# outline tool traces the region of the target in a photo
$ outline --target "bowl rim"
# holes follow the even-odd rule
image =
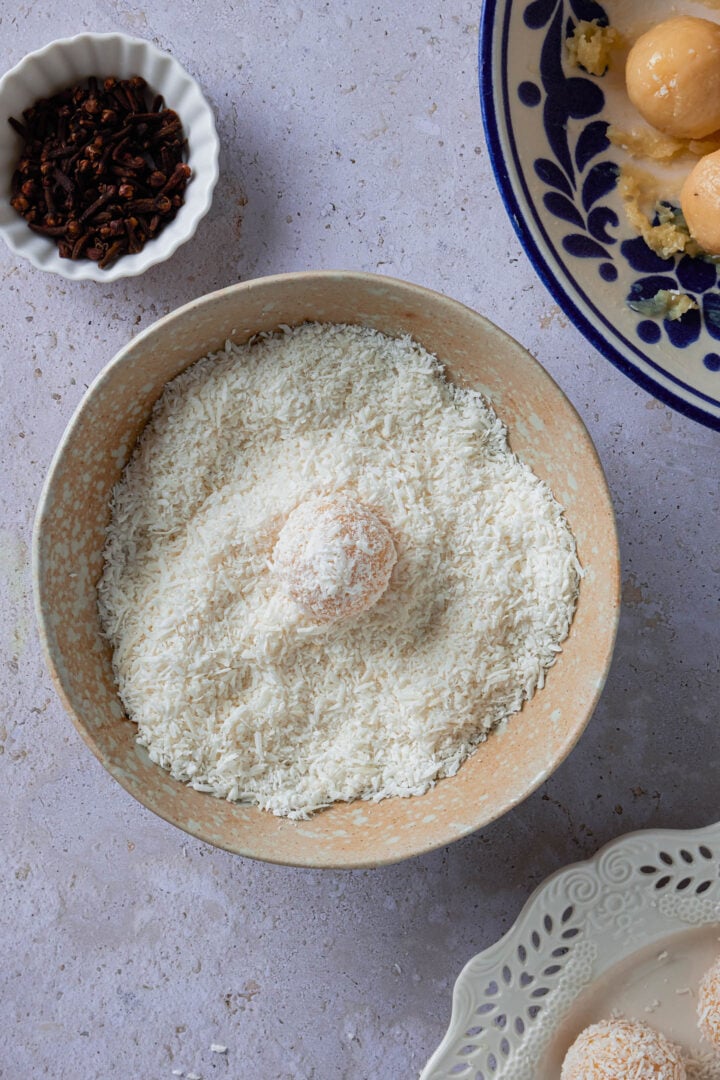
[[[75,35],[54,39],[38,49],[28,52],[0,78],[0,103],[7,87],[32,62],[44,62],[51,53],[62,50],[77,50],[91,42],[138,48],[151,58],[169,66],[176,77],[190,90],[207,126],[207,146],[203,155],[202,173],[194,172],[193,180],[202,180],[203,200],[193,215],[182,217],[182,209],[157,237],[158,242],[165,238],[166,245],[152,251],[152,245],[146,245],[137,255],[142,257],[129,269],[123,257],[107,270],[99,270],[97,264],[90,260],[71,262],[56,257],[50,265],[42,261],[35,252],[13,236],[4,222],[0,221],[0,235],[12,253],[25,259],[38,270],[55,274],[69,281],[93,281],[102,284],[137,276],[172,257],[179,248],[193,237],[201,221],[209,212],[219,175],[219,141],[213,112],[198,82],[173,54],[160,48],[148,39],[116,31],[98,33],[85,31]],[[71,265],[75,272],[69,272]]]
[[[614,654],[621,609],[621,565],[616,516],[607,480],[596,448],[584,422],[568,397],[543,366],[524,346],[486,317],[462,302],[422,285],[365,271],[343,270],[310,270],[269,275],[236,283],[197,297],[158,319],[125,344],[98,373],[77,404],[49,464],[38,501],[33,524],[31,554],[33,600],[41,650],[59,698],[81,738],[112,777],[135,799],[162,819],[198,839],[232,853],[272,864],[320,869],[366,869],[389,865],[437,850],[473,833],[499,819],[523,802],[555,772],[575,748],[593,716],[608,677]],[[593,460],[598,487],[608,512],[608,524],[613,543],[614,557],[608,583],[610,610],[606,653],[602,662],[602,671],[588,695],[583,721],[576,723],[552,763],[532,776],[525,786],[500,808],[491,807],[480,820],[455,829],[452,835],[441,840],[406,846],[401,854],[389,853],[380,858],[302,861],[273,856],[273,852],[260,856],[239,843],[234,845],[209,838],[204,828],[182,824],[160,810],[152,790],[139,793],[90,732],[71,704],[50,647],[51,612],[45,612],[44,559],[41,540],[56,470],[64,457],[87,401],[125,361],[127,354],[144,340],[201,304],[208,303],[228,293],[237,293],[288,282],[309,281],[358,282],[406,290],[420,299],[430,297],[479,321],[523,353],[527,361],[538,368],[549,381],[573,415],[584,438],[586,451]]]
[[[486,0],[481,14],[478,47],[478,74],[480,105],[491,165],[503,204],[516,234],[535,271],[555,301],[588,341],[619,370],[637,385],[674,410],[711,429],[720,430],[720,417],[705,410],[698,404],[681,396],[642,370],[604,335],[580,308],[570,293],[564,289],[547,256],[542,250],[522,208],[503,149],[502,140],[503,121],[499,117],[495,101],[493,51],[498,35],[507,36],[512,0]],[[503,69],[500,89],[504,102],[508,99],[506,81],[507,73]],[[688,385],[688,390],[696,400],[708,396]],[[649,365],[658,366],[638,349],[638,353]],[[505,120],[510,131],[507,115]]]

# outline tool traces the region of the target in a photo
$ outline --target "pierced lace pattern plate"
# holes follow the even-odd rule
[[[508,934],[465,966],[455,985],[449,1029],[421,1075],[421,1080],[557,1080],[564,1051],[582,1027],[617,1008],[654,1024],[685,1046],[690,1056],[699,1058],[708,1048],[701,1045],[695,1022],[695,988],[701,971],[711,962],[713,948],[720,953],[720,824],[696,831],[647,831],[630,834],[607,845],[592,859],[560,870],[536,890]],[[696,1064],[689,1073],[694,1078],[720,1076],[714,1064]]]

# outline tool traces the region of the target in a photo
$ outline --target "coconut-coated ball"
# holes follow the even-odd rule
[[[720,1052],[720,956],[704,975],[699,987],[697,1004],[698,1024],[702,1033],[716,1050]]]
[[[279,534],[273,555],[273,569],[284,591],[297,605],[318,622],[327,623],[359,614],[373,605],[386,590],[397,558],[395,546],[390,532],[372,509],[346,495],[307,499],[291,512]]]
[[[594,1024],[582,1031],[568,1051],[562,1065],[561,1080],[654,1080],[688,1080],[679,1048],[670,1042],[660,1033],[644,1023],[619,1017]]]

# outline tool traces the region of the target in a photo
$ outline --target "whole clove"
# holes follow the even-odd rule
[[[28,223],[32,230],[54,240],[62,258],[94,260],[104,270],[124,255],[137,253],[174,218],[184,201],[184,192],[193,174],[184,159],[188,147],[177,112],[167,108],[161,95],[152,95],[144,79],[137,75],[125,80],[112,76],[102,79],[93,77],[37,102],[22,113],[22,120],[10,117],[9,122],[23,142],[11,185],[11,205]]]

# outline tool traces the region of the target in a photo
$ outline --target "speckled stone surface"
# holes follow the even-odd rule
[[[215,8],[182,0],[143,7],[89,0],[82,17],[42,0],[28,8],[0,8],[2,70],[52,38],[86,29],[135,32],[170,50],[198,79],[216,113],[221,141],[221,176],[212,209],[191,244],[143,277],[111,285],[73,284],[39,273],[2,250],[2,420],[0,801],[2,805],[0,940],[0,1077],[141,1076],[161,1080],[174,1072],[239,1080],[384,1080],[416,1076],[446,1029],[453,981],[465,961],[507,929],[532,889],[547,873],[633,827],[703,825],[717,818],[720,557],[717,435],[667,410],[617,372],[566,323],[520,250],[495,189],[482,133],[476,79],[478,4],[461,2],[256,3]],[[322,267],[362,269],[400,276],[448,293],[483,312],[529,347],[567,392],[589,427],[606,470],[618,513],[625,600],[614,664],[601,703],[578,747],[551,780],[510,816],[445,850],[375,872],[298,871],[253,863],[193,841],[143,809],[112,781],[81,742],[58,703],[42,663],[34,627],[29,567],[32,518],[46,468],[83,389],[129,337],[181,303],[231,282],[277,271]]]

